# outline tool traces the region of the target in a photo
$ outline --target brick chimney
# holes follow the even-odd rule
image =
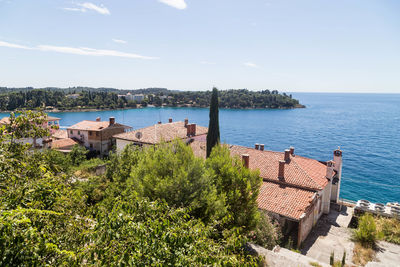
[[[114,125],[115,123],[115,118],[114,117],[110,117],[109,120],[109,125]]]
[[[327,162],[326,177],[326,178],[331,179],[333,178],[334,174],[334,161],[331,160]]]
[[[295,148],[294,147],[290,147],[290,153],[293,157],[294,156],[294,152]]]
[[[101,120],[100,116],[99,118],[98,116],[96,119],[96,122],[100,122]]]
[[[291,150],[287,149],[283,152],[285,152],[284,161],[287,163],[289,163],[290,159],[290,151]]]
[[[191,130],[192,132],[191,124],[188,124],[185,126],[187,130],[187,135],[188,137],[191,136]]]
[[[264,144],[260,144],[259,150],[260,149],[262,151],[264,151]]]
[[[195,124],[191,124],[191,129],[192,127],[191,132],[191,133],[194,137],[196,134],[196,130],[197,126],[196,128],[197,125]]]
[[[187,118],[185,118],[184,123],[184,127],[187,127],[188,123],[189,122]]]
[[[257,142],[255,145],[255,149],[258,150],[259,150],[259,146],[260,146]]]
[[[169,123],[172,123],[173,121],[173,119],[171,118],[169,118]]]
[[[242,157],[242,161],[245,168],[249,168],[249,155],[247,154],[243,154],[241,155]]]
[[[287,163],[283,160],[280,160],[279,163],[278,178],[284,178],[284,173],[285,163]]]
[[[158,124],[162,124],[161,121],[158,121]]]

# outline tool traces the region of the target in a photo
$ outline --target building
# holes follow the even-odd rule
[[[228,145],[232,156],[237,156],[242,159],[245,166],[251,169],[260,171],[260,176],[263,180],[258,197],[258,207],[279,222],[283,229],[285,234],[291,236],[296,241],[298,246],[305,240],[313,227],[321,216],[330,212],[330,203],[339,201],[342,164],[342,153],[339,149],[334,151],[333,160],[326,162],[322,162],[312,159],[296,155],[293,148],[281,152],[265,151],[263,145],[256,144],[255,148],[251,148],[234,145]],[[190,144],[196,156],[205,157],[206,147],[206,143],[197,141]]]
[[[108,121],[102,121],[98,118],[94,121],[85,120],[78,123],[67,128],[68,137],[82,143],[84,146],[92,151],[95,151],[101,155],[107,155],[111,148],[113,144],[112,140],[112,136],[116,134],[123,133],[132,128],[115,122],[115,117],[110,117]]]
[[[201,140],[205,141],[208,130],[208,128],[204,127],[198,125],[193,123],[189,124],[188,120],[175,122],[170,118],[168,123],[163,124],[160,122],[157,124],[144,128],[129,132],[114,135],[116,142],[117,150],[122,151],[126,145],[131,144],[142,146],[145,145],[155,145],[161,143],[162,141],[169,142],[177,138],[187,141],[188,140]]]
[[[71,152],[72,149],[74,145],[80,144],[79,142],[71,138],[66,138],[64,139],[56,139],[49,142],[49,148],[57,150],[61,152],[67,153]]]
[[[130,93],[125,94],[127,95],[118,95],[118,97],[125,97],[127,101],[136,101],[136,103],[140,103],[144,101],[145,97],[143,94],[137,94],[133,95]]]
[[[59,129],[59,124],[60,118],[49,116],[45,116],[45,117],[41,126],[43,128],[48,129],[51,135],[58,131]],[[26,144],[28,143],[33,145],[36,148],[42,148],[44,145],[49,139],[48,137],[40,138],[35,138],[30,137],[26,138],[22,138],[17,141]],[[9,124],[11,122],[10,121],[9,117],[5,117],[0,120],[0,126],[5,124]]]

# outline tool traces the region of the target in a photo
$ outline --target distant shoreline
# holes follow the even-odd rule
[[[155,107],[160,108],[164,107],[169,108],[207,108],[209,107],[195,106],[186,105],[182,106],[163,106],[159,107],[151,105],[149,105],[145,107],[139,107],[135,108],[131,107],[119,108],[106,108],[102,109],[90,108],[78,109],[80,108],[68,109],[61,110],[55,109],[47,110],[43,110],[43,112],[50,113],[54,113],[75,112],[95,112],[104,111],[121,110],[140,109],[147,108],[151,108]],[[286,108],[282,107],[276,108],[256,108],[254,107],[238,108],[220,107],[220,109],[247,110],[260,110],[264,109],[273,110],[286,110],[293,109],[306,108],[306,106],[304,105],[299,104],[294,107],[290,107]],[[16,110],[11,111],[7,110],[0,110],[1,113],[7,113],[16,112]]]

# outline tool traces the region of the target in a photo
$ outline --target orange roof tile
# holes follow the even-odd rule
[[[151,144],[157,144],[163,141],[169,142],[176,138],[182,139],[187,137],[187,129],[182,121],[169,123],[157,124],[144,128],[129,132],[114,135],[114,138],[126,140],[136,142]],[[209,128],[197,125],[196,126],[196,136],[203,135],[207,134]],[[137,134],[139,131],[141,134],[141,139],[137,138]]]
[[[278,179],[279,160],[284,160],[284,152],[263,151],[241,146],[233,145],[228,145],[232,156],[240,156],[243,154],[249,154],[249,168],[260,170],[260,176],[265,180],[282,183],[313,190],[321,190],[328,184],[328,180],[326,177],[326,165],[316,160],[299,156],[298,155],[290,156],[290,162],[285,164],[284,179]],[[205,158],[206,154],[206,143],[201,141],[195,141],[190,144],[195,155],[199,157]]]
[[[78,144],[78,142],[70,138],[66,138],[66,139],[55,140],[51,142],[51,148],[55,149],[68,147],[73,146],[76,144]]]
[[[326,177],[326,166],[318,161],[316,160],[303,157],[296,155],[290,155],[290,161],[285,164],[284,174],[284,178],[278,178],[279,161],[284,159],[284,152],[263,151],[241,146],[231,145],[230,147],[231,155],[241,156],[243,154],[249,154],[249,167],[252,169],[260,169],[260,175],[263,179],[292,185],[313,190],[321,190],[328,184],[328,180]]]
[[[292,219],[299,220],[303,214],[311,204],[313,199],[315,195],[315,192],[279,184],[271,182],[264,181],[260,189],[259,195],[257,200],[259,208],[267,211],[279,214]]]
[[[78,123],[67,128],[67,130],[71,130],[69,129],[76,130],[84,130],[97,131],[101,131],[109,127],[117,127],[132,128],[118,123],[115,123],[111,126],[109,122],[107,121],[93,121],[85,120]]]
[[[59,130],[55,131],[52,135],[52,137],[56,138],[57,139],[63,139],[68,138],[68,135],[67,130]]]

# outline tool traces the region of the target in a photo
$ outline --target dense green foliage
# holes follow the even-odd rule
[[[207,158],[210,156],[212,149],[215,145],[219,144],[220,140],[219,121],[219,111],[218,92],[217,88],[213,88],[213,90],[210,103],[209,118],[209,124],[207,136],[207,147],[206,154]]]
[[[206,161],[195,157],[189,147],[178,141],[162,145],[156,149],[152,147],[140,149],[128,146],[121,154],[111,154],[108,163],[98,159],[84,161],[82,153],[68,155],[52,150],[39,151],[30,149],[29,145],[10,142],[11,134],[3,125],[0,146],[0,266],[51,266],[75,266],[79,265],[118,266],[178,265],[182,266],[205,265],[256,265],[259,259],[246,254],[244,247],[249,232],[257,228],[260,215],[257,210],[256,200],[261,180],[257,173],[244,168],[238,158],[230,158],[227,147],[217,147]],[[107,163],[106,175],[98,176],[93,172],[95,165]],[[34,124],[30,123],[24,128],[37,137],[44,133],[34,131]],[[77,156],[83,158],[81,165],[73,158]],[[26,121],[23,114],[18,121],[22,124]],[[270,224],[264,229],[272,229]]]
[[[359,218],[358,227],[354,232],[354,239],[365,247],[370,247],[374,246],[378,237],[378,233],[376,228],[376,224],[374,218],[371,214],[367,213],[365,214]]]
[[[400,221],[396,218],[395,218],[376,217],[375,220],[379,234],[379,237],[388,242],[394,243],[400,245]]]
[[[180,106],[201,107],[209,107],[212,91],[175,91],[159,88],[155,88],[132,90],[120,90],[108,88],[86,88],[79,87],[66,89],[52,88],[39,89],[27,88],[0,88],[0,110],[7,110],[44,108],[64,110],[79,109],[104,109],[127,108],[133,108],[137,107],[137,103],[124,97],[118,97],[118,95],[125,95],[129,92],[133,94],[145,94],[145,100],[141,103],[144,107],[149,104],[157,106],[167,106],[176,107]],[[230,90],[220,91],[219,96],[219,107],[224,108],[292,108],[301,106],[298,100],[293,99],[291,95],[281,94],[275,90],[251,91],[244,89],[238,90]]]

